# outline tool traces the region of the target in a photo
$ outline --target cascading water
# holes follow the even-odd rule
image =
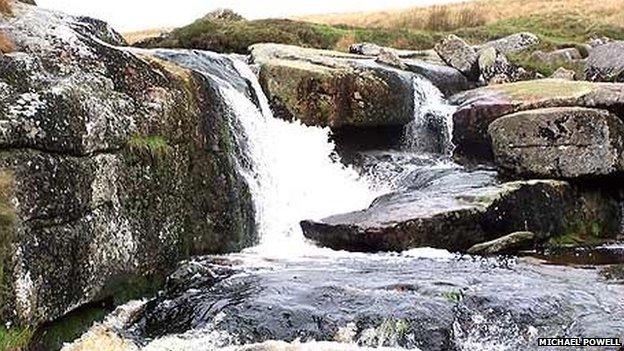
[[[217,83],[220,92],[231,113],[232,123],[244,157],[252,164],[248,167],[240,167],[250,187],[255,204],[257,221],[260,237],[260,245],[245,251],[270,256],[296,256],[317,248],[305,242],[298,222],[303,219],[319,219],[337,213],[346,212],[367,207],[376,195],[365,180],[360,177],[356,171],[342,165],[334,153],[334,146],[329,140],[329,129],[307,127],[297,122],[287,122],[274,117],[265,96],[255,75],[247,64],[235,57],[196,51],[160,51],[160,55],[204,74]],[[255,104],[245,92],[246,88],[251,89],[251,95],[258,99]],[[233,69],[226,76],[224,66]]]
[[[408,150],[419,153],[428,153],[448,155],[452,154],[454,147],[452,143],[453,129],[452,115],[456,107],[448,104],[439,89],[426,79],[417,76],[413,78],[414,94],[414,120],[406,126],[403,138],[403,147]]]

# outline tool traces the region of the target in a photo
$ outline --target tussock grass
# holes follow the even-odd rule
[[[370,28],[405,28],[427,30],[445,30],[491,24],[498,21],[524,17],[563,14],[576,14],[598,23],[616,26],[624,26],[624,0],[606,0],[602,1],[586,0],[479,0],[468,2],[429,7],[416,7],[403,10],[333,14],[302,16],[297,19],[311,22],[332,25],[343,25]]]
[[[122,35],[127,42],[131,45],[133,44],[149,38],[153,38],[158,37],[164,34],[171,32],[173,30],[170,28],[159,28],[157,29],[153,29],[131,32],[123,33]]]

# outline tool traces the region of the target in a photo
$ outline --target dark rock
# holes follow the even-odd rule
[[[585,73],[588,80],[593,81],[618,82],[624,82],[624,41],[616,41],[595,47],[590,53],[588,59]]]
[[[338,250],[373,252],[380,251],[400,251],[420,247],[431,247],[463,252],[476,244],[495,239],[502,233],[521,231],[531,231],[543,238],[554,237],[586,229],[577,227],[575,223],[600,223],[598,236],[610,236],[618,231],[620,215],[618,202],[600,197],[596,204],[590,203],[594,196],[578,193],[569,183],[545,180],[507,183],[502,185],[464,191],[449,198],[436,200],[437,207],[424,206],[420,193],[402,193],[379,198],[366,210],[333,216],[319,221],[304,221],[300,223],[306,237],[323,246]],[[608,210],[598,212],[594,206]]]
[[[488,130],[489,125],[498,118],[511,113],[541,108],[575,106],[606,109],[620,117],[624,116],[624,84],[598,83],[552,79],[538,80],[488,86],[457,94],[449,99],[450,103],[460,106],[453,116],[454,124],[454,131],[453,140],[456,158],[481,161],[493,161],[493,155]]]
[[[474,88],[475,84],[471,82],[459,71],[451,67],[429,63],[421,60],[408,59],[403,61],[406,67],[405,69],[425,78],[432,82],[442,93],[448,96],[454,94],[473,88]]]
[[[72,26],[75,31],[84,35],[96,38],[106,43],[117,46],[125,46],[128,44],[121,34],[116,31],[107,23],[103,21],[88,17],[82,16],[76,18],[76,22]]]
[[[116,36],[106,25],[94,20],[69,16],[14,2],[15,16],[4,30],[21,50],[0,57],[0,148],[1,220],[0,233],[0,316],[3,322],[31,326],[53,320],[82,305],[157,286],[179,261],[195,254],[234,251],[253,243],[255,232],[253,204],[246,182],[236,170],[235,140],[229,129],[227,110],[216,86],[199,74],[143,53],[139,54],[114,47],[104,41]]]
[[[511,53],[517,53],[521,52],[526,51],[537,46],[540,42],[539,38],[535,35],[527,32],[518,33],[502,38],[492,41],[486,43],[478,47],[478,49],[493,48],[497,50],[497,52],[501,53],[505,55]]]
[[[523,111],[497,119],[489,126],[489,133],[491,137],[496,161],[498,165],[508,172],[520,176],[554,178],[573,178],[596,177],[616,174],[624,171],[624,123],[617,117],[604,110],[570,107],[568,108],[552,108]]]
[[[477,80],[479,75],[478,71],[478,56],[476,51],[462,39],[454,35],[450,35],[436,45],[434,49],[446,64],[460,71],[469,79],[475,81]]]
[[[260,79],[263,89],[279,117],[286,119],[297,119],[306,125],[327,126],[336,129],[343,127],[364,127],[405,125],[413,119],[414,104],[413,93],[412,74],[384,65],[377,64],[372,60],[359,56],[329,51],[310,49],[293,46],[273,44],[258,44],[251,47],[253,61],[260,65]]]
[[[537,236],[531,232],[515,232],[488,242],[477,244],[468,249],[466,253],[478,255],[492,255],[509,253],[513,253],[519,250],[531,248],[531,247],[537,239]]]

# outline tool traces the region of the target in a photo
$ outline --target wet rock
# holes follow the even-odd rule
[[[294,46],[271,44],[258,44],[251,47],[252,58],[254,62],[260,65],[260,81],[265,92],[278,116],[287,119],[296,119],[307,125],[328,126],[334,129],[349,127],[399,126],[409,123],[413,118],[414,109],[412,75],[388,66],[378,64],[371,60],[359,56],[329,51],[302,48]]]
[[[624,123],[617,117],[604,110],[571,107],[567,108],[552,108],[532,110],[515,113],[498,119],[489,126],[489,133],[492,140],[496,163],[507,172],[517,176],[556,178],[580,178],[613,175],[624,171]]]
[[[598,83],[552,79],[543,79],[539,80],[488,86],[457,94],[449,99],[450,103],[460,105],[453,117],[454,123],[454,129],[453,142],[455,146],[455,158],[468,160],[493,161],[493,154],[488,129],[490,123],[503,116],[516,112],[541,108],[574,106],[605,109],[621,117],[624,113],[624,84]]]
[[[447,96],[461,92],[475,87],[475,83],[471,82],[459,71],[449,66],[434,64],[419,60],[411,59],[402,60],[406,67],[405,69],[425,78],[433,83],[443,94]]]
[[[297,342],[289,343],[278,341],[271,341],[260,344],[248,345],[244,346],[227,348],[225,351],[371,351],[375,350],[388,351],[396,350],[395,348],[375,347],[376,348],[360,347],[349,343],[329,342],[313,342],[305,343]]]
[[[559,67],[551,76],[550,78],[555,79],[571,80],[575,80],[576,72],[572,70],[566,69],[562,67]]]
[[[477,189],[469,189],[453,195],[449,198],[435,200],[437,207],[432,208],[423,205],[423,197],[428,195],[417,192],[399,193],[380,197],[367,209],[360,211],[328,217],[319,221],[304,221],[300,223],[306,237],[323,246],[338,250],[373,252],[380,251],[401,251],[418,247],[431,247],[463,252],[476,244],[495,239],[502,233],[521,231],[531,231],[543,238],[559,236],[577,230],[583,232],[586,228],[576,228],[574,223],[600,223],[598,235],[607,236],[617,232],[619,217],[618,206],[615,200],[604,199],[599,196],[597,206],[608,210],[596,213],[586,200],[594,195],[579,194],[569,183],[557,181],[523,181]]]
[[[550,63],[557,62],[571,62],[578,61],[583,59],[583,57],[577,48],[567,48],[563,49],[557,50],[551,52],[535,51],[531,56],[533,60],[540,62]]]
[[[478,47],[479,49],[492,48],[496,49],[500,53],[505,55],[511,53],[517,53],[529,50],[540,44],[540,40],[536,35],[526,32],[521,33],[517,33],[503,38],[488,42]]]
[[[519,250],[531,248],[537,238],[535,234],[531,232],[516,232],[488,242],[478,244],[473,246],[467,250],[467,253],[478,255],[492,255],[517,252]]]
[[[124,295],[129,291],[149,292],[158,287],[179,261],[195,254],[237,250],[254,241],[254,211],[247,185],[236,169],[235,142],[218,87],[203,76],[144,53],[140,54],[114,47],[116,34],[101,22],[57,13],[14,2],[14,17],[3,31],[15,41],[18,51],[0,57],[0,83],[3,93],[0,97],[0,199],[2,222],[0,228],[0,320],[18,325],[32,326],[55,319],[84,304]]]
[[[469,45],[462,39],[454,35],[450,35],[436,45],[434,49],[446,64],[460,71],[469,79],[474,81],[478,79],[478,55],[474,48]]]
[[[591,51],[588,58],[585,72],[588,80],[593,81],[618,82],[624,82],[624,41],[617,41],[594,47]]]

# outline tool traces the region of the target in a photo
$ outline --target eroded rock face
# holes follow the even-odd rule
[[[453,117],[454,121],[454,130],[453,141],[456,146],[455,157],[483,161],[490,161],[494,159],[488,129],[490,123],[503,116],[516,112],[542,108],[557,107],[574,107],[574,106],[605,109],[619,116],[624,115],[624,84],[600,83],[554,79],[541,79],[543,80],[528,81],[490,86],[476,89],[455,95],[449,99],[451,103],[460,106]]]
[[[532,231],[542,239],[575,233],[581,236],[591,235],[585,224],[598,223],[596,236],[614,237],[618,231],[620,215],[617,201],[594,194],[583,194],[564,181],[539,181],[522,181],[476,189],[470,189],[454,195],[450,200],[435,202],[439,205],[433,209],[422,205],[422,200],[417,193],[403,193],[390,195],[379,198],[366,210],[329,217],[319,221],[302,221],[301,225],[305,236],[323,246],[339,250],[374,252],[379,251],[400,251],[420,247],[431,247],[463,252],[476,244],[496,239],[503,233],[522,231]]]
[[[551,178],[581,178],[614,175],[624,170],[624,123],[617,117],[604,110],[571,107],[540,109],[520,112],[500,118],[491,124],[489,129],[496,161],[501,168],[517,176],[533,176]]]
[[[518,33],[499,39],[484,44],[479,47],[481,49],[490,48],[494,48],[500,53],[504,54],[515,53],[526,51],[540,44],[540,40],[536,35],[526,32]]]
[[[251,47],[253,61],[260,65],[260,82],[277,115],[285,119],[296,119],[307,125],[326,126],[336,129],[347,127],[398,126],[407,124],[412,120],[414,108],[412,74],[386,65],[381,65],[363,57],[336,52],[302,48],[293,46],[273,44],[258,44]]]
[[[462,39],[454,35],[450,35],[435,46],[435,50],[445,63],[461,72],[469,79],[474,81],[478,79],[479,75],[478,59],[478,55],[475,49],[469,45]]]
[[[107,44],[104,39],[119,37],[100,23],[55,13],[27,5],[14,3],[14,16],[3,23],[4,32],[15,43],[16,51],[0,57],[0,138],[1,228],[0,270],[1,276],[0,314],[2,320],[30,326],[52,320],[81,305],[114,295],[129,287],[138,290],[165,277],[179,260],[194,254],[237,250],[254,240],[254,213],[247,185],[235,169],[234,142],[218,91],[203,76],[144,54],[133,53]]]
[[[620,82],[624,82],[624,41],[615,41],[594,47],[591,51],[587,61],[586,72],[587,79],[593,81]]]

